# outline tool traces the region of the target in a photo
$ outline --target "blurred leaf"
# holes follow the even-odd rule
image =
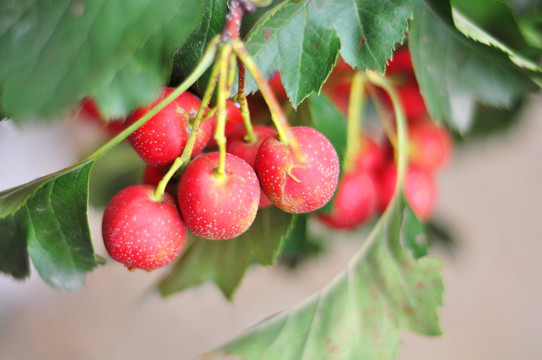
[[[114,148],[94,165],[90,179],[90,205],[100,208],[104,208],[108,204],[112,197],[122,189],[129,186],[142,183],[142,175],[145,164],[133,149],[128,142],[125,141]]]
[[[185,248],[176,262],[171,272],[162,279],[157,286],[160,293],[164,297],[211,280],[217,284],[227,299],[231,300],[244,275],[247,268],[253,261],[261,265],[273,265],[281,240],[288,230],[292,215],[283,212],[273,206],[258,210],[257,216],[251,227],[244,233],[235,239],[219,241],[208,240],[195,237]]]
[[[11,215],[0,219],[0,228],[2,231],[0,234],[0,272],[2,272],[10,275],[17,279],[23,279],[30,275],[30,266],[28,257],[27,246],[24,234],[25,231],[19,222]]]
[[[404,246],[409,249],[413,258],[418,259],[427,255],[429,247],[429,241],[423,225],[414,213],[410,205],[405,201],[407,204],[404,210],[404,216],[402,228],[401,230],[404,235],[401,240],[404,242]]]
[[[506,53],[515,64],[521,67],[540,72],[542,70],[536,62],[536,56],[540,56],[540,52],[529,46],[525,40],[517,24],[513,14],[511,8],[501,1],[495,0],[479,0],[475,2],[468,0],[452,0],[453,7],[452,12],[454,22],[457,28],[466,36],[474,40],[497,48]]]
[[[439,121],[447,121],[450,126],[461,132],[467,132],[472,123],[472,115],[476,102],[502,107],[510,107],[524,93],[538,88],[525,73],[511,62],[506,55],[496,49],[485,46],[466,38],[454,28],[451,18],[451,9],[441,2],[433,2],[431,7],[419,0],[413,0],[415,17],[409,37],[409,46],[416,75],[420,88],[432,117]]]
[[[308,237],[307,230],[308,214],[294,214],[292,218],[292,222],[289,230],[283,239],[281,247],[279,251],[280,255],[280,262],[291,268],[297,267],[301,261],[310,256],[318,254],[322,251],[322,245]]]
[[[411,17],[411,10],[406,0],[367,1],[357,0],[303,0],[299,1],[285,1],[269,10],[267,14],[261,17],[249,34],[247,40],[247,49],[254,57],[260,69],[269,80],[278,70],[291,103],[296,106],[312,93],[319,92],[324,81],[328,77],[340,51],[342,55],[349,64],[364,69],[384,71],[387,58],[391,57],[395,43],[402,40],[408,27],[408,21]],[[247,91],[257,90],[253,80],[249,78],[247,82]]]
[[[318,96],[313,94],[309,99],[309,106],[312,122],[311,126],[322,133],[331,143],[335,149],[338,155],[341,173],[342,173],[342,166],[346,148],[347,135],[346,132],[346,121],[343,115],[329,98],[323,92]],[[318,211],[328,213],[332,211],[333,199],[332,199],[323,207]]]
[[[221,34],[226,20],[227,2],[222,0],[204,0],[203,17],[198,28],[193,31],[188,39],[185,43],[177,52],[174,58],[172,74],[172,83],[177,84],[183,81],[195,68],[201,59],[207,46],[215,35]],[[210,74],[210,69],[195,83],[196,92],[203,96]]]
[[[83,97],[89,95],[95,97],[104,115],[110,118],[121,117],[137,106],[151,101],[159,92],[168,77],[174,52],[186,39],[194,27],[201,19],[201,2],[197,0],[132,1],[128,0],[8,0],[0,2],[0,112],[17,119],[48,117],[67,110]]]
[[[71,168],[39,179],[27,184],[0,193],[0,235],[0,247],[15,251],[7,256],[13,257],[14,264],[0,268],[18,278],[28,276],[28,260],[23,260],[21,256],[26,255],[26,245],[33,264],[40,275],[48,284],[58,289],[71,290],[79,289],[84,285],[85,275],[97,265],[87,220],[88,188],[89,175],[94,161],[88,161]]]
[[[392,359],[396,354],[402,330],[408,329],[427,335],[435,335],[441,332],[438,322],[437,307],[441,305],[443,287],[440,275],[440,261],[433,259],[413,259],[408,251],[401,246],[400,238],[420,235],[413,232],[404,232],[404,223],[412,212],[405,212],[405,202],[401,193],[380,220],[369,237],[342,273],[322,290],[292,309],[278,314],[253,327],[245,334],[215,351],[230,353],[245,359],[271,360],[340,359]]]

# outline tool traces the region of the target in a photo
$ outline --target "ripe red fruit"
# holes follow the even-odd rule
[[[383,165],[385,161],[385,156],[383,150],[374,140],[366,136],[362,136],[360,141],[361,147],[359,154],[356,160],[356,169],[372,172],[378,171]]]
[[[407,171],[404,182],[404,193],[414,212],[420,219],[425,220],[429,218],[433,211],[436,198],[436,190],[434,181],[430,172],[420,167],[412,166],[407,169]],[[397,177],[397,172],[396,165],[392,163],[387,165],[381,173],[379,179],[380,187],[379,191],[380,195],[379,205],[380,211],[384,211],[391,199],[395,188],[395,184]]]
[[[372,175],[367,171],[360,171],[344,175],[339,182],[333,202],[332,213],[322,213],[318,214],[319,219],[329,226],[338,229],[350,229],[362,224],[368,220],[372,216],[376,209],[377,205],[377,189]]]
[[[430,170],[435,170],[444,165],[451,155],[452,141],[450,136],[446,128],[437,124],[430,120],[424,120],[410,125],[408,130],[409,148],[409,163]]]
[[[124,264],[129,268],[137,268],[147,270],[152,270],[169,264],[179,255],[185,243],[187,231],[175,204],[174,198],[166,193],[161,201],[154,200],[153,195],[155,187],[148,185],[134,185],[124,189],[114,196],[106,208],[103,216],[102,231],[105,246],[112,259]]]
[[[294,127],[290,129],[297,139],[301,153],[304,157],[304,161],[298,157],[290,147],[279,141],[278,136],[270,136],[260,146],[256,159],[256,170],[262,189],[273,203],[285,212],[294,213],[303,213],[315,210],[323,206],[331,199],[337,186],[339,171],[339,161],[335,150],[327,138],[315,129],[308,127]]]
[[[143,184],[150,185],[157,187],[160,182],[163,178],[167,172],[167,169],[150,165],[147,165],[144,170],[143,175]],[[166,186],[166,190],[170,195],[176,196],[176,186],[174,182],[170,181]]]
[[[104,128],[111,138],[112,137],[120,133],[125,127],[125,123],[124,119],[107,120],[103,115],[95,102],[92,98],[86,98],[83,102],[78,114],[82,119],[87,119]]]
[[[243,120],[240,108],[238,104],[231,100],[226,100],[226,117],[225,132],[225,136],[228,137],[234,132],[243,126]],[[210,121],[212,126],[211,135],[207,148],[216,148],[218,145],[214,139],[214,135],[216,128],[216,115],[207,121]]]
[[[282,84],[280,74],[278,71],[269,81],[269,84],[276,97],[279,101],[282,101],[287,99],[287,94]]]
[[[410,53],[407,47],[403,47],[398,49],[394,52],[392,60],[387,63],[386,70],[386,75],[405,75],[412,74],[413,76],[414,71]]]
[[[257,138],[257,141],[253,143],[245,140],[246,130],[243,128],[233,133],[229,138],[227,144],[227,152],[236,156],[244,160],[253,168],[255,168],[256,155],[261,144],[267,137],[276,134],[276,130],[265,126],[257,125],[253,127],[254,133]],[[260,208],[266,207],[272,205],[272,203],[262,190],[259,205]]]
[[[427,115],[427,109],[423,98],[419,90],[418,84],[415,82],[414,82],[396,86],[396,90],[397,92],[406,117],[410,124],[418,119]],[[393,110],[391,99],[387,93],[382,90],[377,90],[384,102],[390,110]]]
[[[188,92],[184,92],[172,102],[128,137],[131,145],[144,161],[155,166],[167,166],[179,156],[183,151],[191,131],[191,119],[195,118],[201,102],[198,97]],[[193,155],[201,152],[207,144],[211,135],[211,123],[207,121],[201,124],[193,150]],[[134,111],[127,120],[127,126],[132,124],[151,110],[154,106],[173,92],[174,88],[164,88],[161,96],[152,104]]]
[[[213,152],[198,156],[188,166],[182,176],[178,188],[178,201],[181,212],[188,228],[195,234],[203,238],[214,240],[221,240],[233,238],[241,234],[249,228],[256,216],[260,195],[260,189],[257,177],[254,171],[247,162],[231,154],[226,154],[225,175],[222,179],[215,175],[219,162],[219,152]]]

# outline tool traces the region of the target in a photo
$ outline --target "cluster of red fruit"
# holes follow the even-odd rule
[[[184,151],[201,103],[200,98],[186,91],[129,136],[129,141],[133,148],[147,164],[142,185],[134,185],[122,190],[112,198],[104,213],[102,230],[105,246],[111,257],[129,267],[150,270],[164,266],[174,260],[181,252],[187,235],[187,228],[197,236],[212,240],[224,240],[236,237],[248,229],[254,220],[259,207],[274,205],[284,211],[292,213],[310,212],[324,206],[334,194],[338,182],[339,168],[338,157],[331,143],[319,132],[309,127],[290,127],[290,136],[296,140],[297,147],[285,144],[272,128],[257,125],[253,128],[256,141],[248,141],[240,110],[232,100],[227,101],[227,152],[224,159],[224,173],[219,173],[220,152],[214,150],[216,143],[210,141],[216,122],[214,117],[204,121],[196,132],[191,160],[182,173],[171,179],[164,194],[158,194],[156,189],[171,165]],[[155,102],[132,113],[125,122],[129,127],[174,90],[167,87]]]
[[[450,156],[452,141],[447,130],[430,119],[416,80],[408,48],[400,48],[394,55],[393,60],[387,65],[386,76],[393,84],[398,94],[408,122],[408,167],[404,183],[404,193],[414,212],[422,219],[427,219],[433,213],[436,196],[436,190],[433,173],[443,165]],[[360,135],[360,151],[354,164],[340,179],[331,214],[318,214],[319,219],[333,228],[349,229],[363,224],[375,214],[382,212],[387,206],[393,195],[397,176],[397,167],[394,161],[393,147],[388,138],[380,144],[374,139]],[[341,112],[347,113],[352,71],[344,62],[339,62],[325,90]],[[373,89],[389,111],[393,111],[390,98],[386,93]]]

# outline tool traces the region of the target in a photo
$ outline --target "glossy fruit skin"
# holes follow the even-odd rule
[[[196,235],[203,238],[213,240],[221,240],[230,239],[238,236],[247,230],[253,222],[257,212],[260,195],[260,188],[255,172],[247,162],[233,155],[226,153],[226,173],[224,178],[220,179],[215,176],[219,161],[219,152],[213,152],[198,156],[190,163],[183,174],[179,183],[177,196],[180,210],[188,228]]]
[[[290,147],[280,142],[277,136],[268,137],[260,146],[256,159],[256,170],[262,189],[273,203],[283,211],[291,213],[304,213],[316,210],[323,206],[330,200],[334,193],[338,183],[339,165],[337,153],[327,138],[312,127],[291,127],[292,134],[297,138],[300,150],[305,161],[300,160]]]
[[[426,120],[417,122],[413,124],[409,125],[408,131],[409,147],[409,163],[413,165],[433,171],[444,166],[451,156],[452,142],[451,137],[446,128],[437,124],[427,118]]]
[[[331,213],[319,213],[318,216],[320,220],[330,227],[338,229],[352,229],[364,223],[372,217],[376,210],[378,198],[377,189],[373,175],[367,171],[357,171],[343,176],[339,182],[334,199]]]
[[[227,147],[227,152],[236,156],[244,160],[253,168],[255,168],[256,155],[262,142],[269,136],[276,135],[276,131],[270,127],[259,125],[253,126],[254,133],[257,138],[256,143],[251,143],[245,140],[246,130],[243,128],[235,132],[228,138]],[[272,203],[262,190],[259,204],[259,208],[270,206]]]
[[[404,193],[415,214],[422,220],[426,220],[432,215],[436,200],[436,187],[432,176],[430,172],[422,168],[414,166],[410,166],[407,170],[404,182]],[[391,199],[395,188],[395,184],[397,177],[397,172],[396,165],[392,163],[386,166],[380,174],[379,179],[380,194],[379,207],[380,211],[384,211]]]
[[[110,256],[115,260],[131,268],[143,269],[148,271],[165,266],[173,261],[180,253],[186,241],[187,230],[176,206],[175,199],[170,195],[166,193],[161,201],[154,201],[153,196],[155,187],[148,185],[135,185],[123,189],[112,198],[105,210],[102,225],[102,233],[105,246]]]
[[[226,102],[226,121],[224,134],[227,138],[234,132],[242,128],[243,124],[243,120],[240,108],[240,106],[229,98]],[[207,148],[212,149],[217,148],[218,144],[214,138],[214,134],[216,129],[216,115],[209,119],[212,125],[211,136],[208,143]]]
[[[129,136],[129,140],[132,146],[142,159],[149,164],[156,166],[166,166],[182,154],[191,131],[190,119],[195,118],[201,102],[198,97],[188,92],[184,92],[171,103]],[[206,146],[211,135],[212,124],[207,120],[201,124],[192,153],[194,155],[202,151]],[[174,88],[164,88],[160,97],[150,105],[136,110],[129,117],[126,122],[126,126],[131,125],[154,107],[159,102],[173,92]]]

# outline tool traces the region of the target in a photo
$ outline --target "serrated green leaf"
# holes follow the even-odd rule
[[[474,40],[497,48],[506,53],[513,62],[520,67],[539,72],[542,70],[535,60],[530,58],[524,51],[528,53],[535,53],[525,41],[517,24],[511,9],[504,2],[496,0],[484,0],[475,2],[462,0],[454,0],[452,11],[453,20],[457,29],[466,36]]]
[[[90,1],[68,0],[31,0],[0,2],[0,112],[17,119],[51,116],[71,107],[84,96],[91,95],[96,98],[105,116],[116,117],[124,115],[138,105],[147,103],[154,98],[168,77],[174,52],[181,45],[201,18],[201,2],[197,0],[168,0],[160,1],[102,0]]]
[[[429,8],[426,2],[413,0],[415,19],[412,24],[409,39],[409,47],[418,83],[431,115],[436,121],[447,121],[451,127],[465,133],[471,125],[473,110],[476,102],[502,107],[511,106],[517,98],[526,92],[537,88],[536,86],[523,71],[514,65],[505,54],[495,49],[479,44],[465,37],[457,31],[451,22],[451,9],[445,3],[437,2]]]
[[[198,28],[193,31],[188,39],[182,47],[177,52],[174,58],[172,74],[172,82],[175,83],[181,82],[196,66],[202,57],[207,46],[213,37],[221,33],[225,24],[227,7],[227,2],[223,0],[205,0],[202,20]],[[202,96],[204,92],[210,75],[210,69],[195,84],[196,91]]]
[[[296,106],[313,92],[318,93],[336,61],[339,48],[347,63],[365,70],[369,69],[384,72],[386,61],[391,55],[396,42],[401,42],[408,27],[408,21],[411,17],[411,11],[406,0],[367,1],[355,0],[304,0],[302,1],[285,1],[276,6],[260,19],[248,35],[247,42],[247,49],[254,57],[261,71],[269,78],[280,70],[283,85],[292,104]],[[250,77],[247,81],[247,91],[257,90],[253,81]]]
[[[247,268],[253,261],[263,265],[271,265],[274,261],[282,238],[286,233],[290,225],[292,215],[285,213],[274,207],[259,209],[256,219],[248,231],[233,240],[217,241],[194,238],[183,251],[171,272],[160,281],[157,287],[163,297],[209,281],[214,281],[219,287],[225,296],[230,300],[241,281]]]
[[[34,266],[45,282],[58,289],[75,290],[84,286],[85,275],[96,266],[96,262],[87,219],[88,189],[89,176],[93,163],[90,161],[31,183],[25,189],[24,185],[12,190],[0,192],[1,206],[3,217],[0,221],[0,233],[7,235],[0,238],[2,248],[14,249],[14,253],[7,255],[18,259],[16,265],[0,269],[17,277],[28,276],[28,260],[24,261],[18,257],[26,254],[26,247]],[[26,197],[19,196],[26,193]],[[11,208],[11,212],[5,210]]]
[[[247,40],[247,49],[254,57],[260,70],[269,79],[276,71],[281,71],[281,80],[291,102],[295,106],[313,92],[318,92],[323,83],[328,76],[335,62],[339,48],[339,40],[332,28],[331,18],[328,10],[322,1],[315,1],[306,0],[297,2],[285,1],[275,7],[262,17],[249,34]],[[257,88],[250,77],[247,81],[247,91],[253,91]]]
[[[217,350],[239,356],[245,359],[271,360],[338,359],[392,359],[396,353],[402,330],[408,329],[428,335],[440,334],[437,309],[442,303],[443,284],[439,273],[440,261],[433,259],[413,259],[408,250],[401,246],[401,238],[420,235],[403,231],[406,218],[404,197],[401,193],[382,217],[369,237],[344,271],[322,290],[293,309],[276,315],[254,327],[245,334]]]
[[[354,0],[326,0],[333,19],[334,26],[341,40],[341,54],[344,60],[353,67],[357,67],[363,70],[375,70],[381,73],[384,72],[387,59],[391,58],[395,44],[401,42],[408,28],[408,20],[412,18],[412,11],[408,0],[384,0],[376,1]]]

